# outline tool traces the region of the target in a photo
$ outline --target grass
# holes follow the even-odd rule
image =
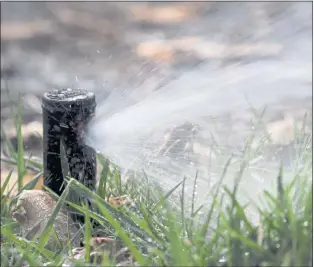
[[[52,225],[61,207],[66,203],[85,215],[84,240],[86,251],[91,251],[90,239],[93,234],[91,220],[98,221],[100,230],[107,236],[111,236],[122,244],[129,252],[128,264],[135,266],[312,266],[313,205],[312,168],[312,151],[308,146],[312,140],[304,134],[304,128],[297,132],[297,160],[302,160],[302,166],[296,165],[293,179],[288,183],[283,182],[283,170],[281,166],[276,177],[277,192],[264,191],[261,204],[252,203],[245,205],[238,200],[238,187],[242,176],[253,153],[251,143],[254,137],[249,138],[246,146],[244,159],[234,177],[236,183],[232,189],[223,186],[223,180],[228,171],[231,158],[226,163],[218,185],[215,191],[211,193],[212,201],[207,209],[194,203],[195,193],[193,189],[191,204],[185,195],[185,179],[167,193],[156,185],[152,190],[152,184],[146,179],[139,180],[132,176],[127,182],[122,182],[118,169],[99,154],[99,161],[103,167],[97,191],[93,192],[73,179],[69,179],[65,191],[57,200],[57,206],[45,227],[44,233],[36,240],[28,240],[18,235],[20,226],[12,219],[11,212],[16,200],[8,197],[3,193],[11,178],[11,172],[1,187],[1,266],[20,266],[24,263],[30,266],[65,266],[66,256],[72,254],[70,245],[51,252],[44,247],[50,236],[54,234]],[[24,157],[21,127],[21,117],[17,115],[18,152],[11,151],[10,162],[16,166],[18,173],[18,190],[31,189],[35,186],[41,174],[42,166]],[[127,195],[132,201],[132,205],[113,206],[107,201],[109,197]],[[93,209],[82,203],[72,203],[67,200],[67,196],[75,192],[92,202]],[[74,260],[71,266],[96,266],[90,254],[86,253],[84,257]],[[116,266],[119,262],[118,257],[103,253],[101,266]],[[30,183],[23,186],[23,177],[27,172],[27,165],[39,172]],[[259,215],[259,224],[253,224],[248,213],[248,208],[254,209]],[[178,194],[179,207],[173,205],[169,199],[172,194]],[[201,220],[200,211],[206,214]]]

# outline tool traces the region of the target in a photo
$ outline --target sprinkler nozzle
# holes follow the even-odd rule
[[[45,93],[42,98],[43,120],[43,145],[44,149],[43,153],[44,169],[44,185],[52,190],[60,196],[64,189],[64,176],[68,175],[77,180],[93,191],[95,187],[96,181],[96,151],[84,143],[84,136],[86,127],[88,123],[95,114],[96,103],[94,94],[86,90],[69,88],[69,89],[54,90],[50,92]],[[64,160],[69,169],[67,174],[63,171]],[[64,150],[64,158],[61,156]]]

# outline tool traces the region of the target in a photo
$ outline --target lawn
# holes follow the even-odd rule
[[[184,195],[185,180],[166,193],[156,185],[152,186],[150,181],[131,177],[126,181],[122,180],[119,169],[102,156],[98,155],[102,170],[99,183],[94,193],[74,179],[68,179],[66,188],[60,197],[55,196],[56,202],[51,215],[43,225],[42,233],[31,238],[20,235],[20,224],[13,219],[12,212],[18,199],[5,193],[11,174],[6,178],[1,189],[1,266],[96,266],[100,264],[104,266],[254,266],[312,266],[313,239],[312,218],[312,150],[311,146],[312,138],[304,135],[301,128],[296,139],[297,150],[296,163],[302,158],[302,168],[297,163],[294,172],[294,178],[288,183],[283,183],[284,169],[279,167],[275,179],[277,188],[276,192],[264,191],[262,204],[244,203],[238,201],[238,187],[243,171],[246,167],[245,156],[238,172],[234,173],[236,184],[232,190],[224,186],[223,180],[228,170],[229,161],[226,162],[224,170],[220,178],[221,183],[211,194],[213,198],[209,207],[195,206],[193,195],[188,197]],[[66,245],[60,244],[52,249],[45,245],[55,236],[54,223],[58,218],[60,210],[67,207],[78,211],[85,216],[85,223],[78,231],[85,246],[85,252],[79,257],[72,254],[83,249],[72,249],[70,236]],[[13,151],[8,143],[11,164],[16,166],[18,176],[18,192],[33,189],[42,177],[42,165],[24,157],[21,127],[21,116],[17,115],[16,119],[18,142],[18,151]],[[90,239],[97,232],[110,238],[103,243],[108,246],[95,248],[95,244]],[[89,201],[89,205],[82,203],[74,203],[70,201],[72,194],[78,194]],[[38,172],[31,181],[23,185],[23,177],[28,174],[29,168]],[[253,223],[248,213],[248,208],[254,209],[259,215],[259,223]],[[170,195],[177,195],[177,204],[173,205]],[[48,191],[48,187],[42,189]]]

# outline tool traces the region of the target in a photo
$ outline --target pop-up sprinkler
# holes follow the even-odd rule
[[[95,189],[96,179],[96,151],[84,143],[84,129],[89,121],[95,113],[96,103],[94,94],[85,90],[68,88],[70,89],[54,90],[44,94],[42,98],[43,118],[43,141],[44,181],[44,185],[53,190],[56,194],[61,195],[65,187],[64,178],[67,175],[79,181],[91,190]],[[69,173],[64,173],[64,161],[61,151],[64,151],[65,162],[69,169]]]

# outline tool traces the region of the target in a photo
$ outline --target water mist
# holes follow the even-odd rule
[[[218,181],[229,156],[234,155],[225,182],[232,187],[235,175],[243,161],[245,144],[251,135],[255,132],[255,138],[252,145],[253,149],[261,145],[265,140],[265,133],[253,123],[247,123],[253,115],[250,110],[250,106],[260,111],[267,105],[271,106],[285,97],[309,96],[311,92],[311,81],[310,66],[296,60],[273,62],[267,64],[258,62],[245,65],[239,64],[223,68],[207,64],[186,73],[162,88],[145,95],[141,93],[140,88],[124,91],[115,90],[106,100],[98,104],[97,115],[89,126],[87,142],[96,149],[100,151],[113,162],[120,166],[126,175],[130,171],[140,174],[144,171],[151,181],[157,182],[166,190],[174,186],[186,176],[187,195],[191,195],[195,175],[198,170],[197,194],[200,201],[204,201],[207,195]],[[261,151],[257,153],[251,153],[248,168],[244,175],[240,191],[242,196],[256,199],[262,189],[269,188],[277,174],[280,160],[273,158],[270,162]],[[232,129],[229,125],[230,115],[235,121]]]

